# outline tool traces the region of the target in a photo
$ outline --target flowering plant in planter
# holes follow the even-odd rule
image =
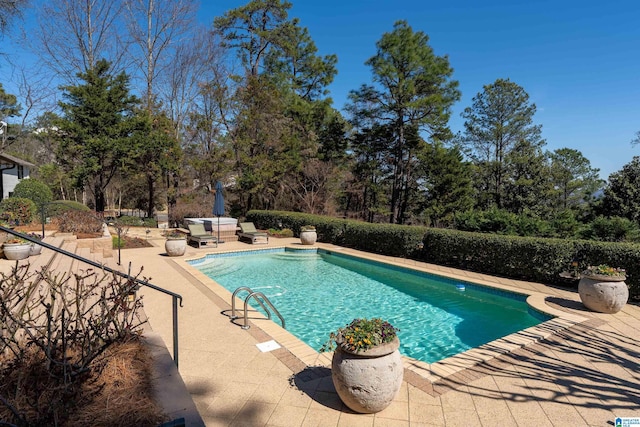
[[[301,226],[301,231],[316,231],[316,230],[315,226],[311,225],[303,225],[305,226]]]
[[[166,232],[165,237],[168,239],[186,239],[186,234],[181,232],[177,230],[173,230]]]
[[[42,240],[42,236],[40,234],[36,233],[29,233],[28,236],[34,239],[38,240]]]
[[[4,242],[4,243],[9,244],[30,244],[30,242],[18,237],[13,237]]]
[[[589,266],[582,272],[582,276],[596,276],[619,277],[624,279],[626,275],[626,271],[621,268],[612,267],[605,264],[601,264],[596,266]]]
[[[398,329],[391,325],[390,323],[379,318],[365,319],[367,318],[357,318],[347,325],[330,334],[329,340],[324,344],[320,350],[321,352],[334,350],[337,345],[349,351],[354,352],[363,350],[367,350],[381,344],[391,342],[396,338]]]

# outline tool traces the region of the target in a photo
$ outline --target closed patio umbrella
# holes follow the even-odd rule
[[[213,209],[213,215],[218,217],[218,230],[217,243],[225,243],[222,241],[220,241],[220,217],[224,215],[225,210],[224,207],[224,203],[223,188],[222,184],[219,180],[216,184],[215,189],[216,189],[214,202]]]

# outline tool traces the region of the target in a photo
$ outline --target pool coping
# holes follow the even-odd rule
[[[315,245],[302,247],[295,244],[278,245],[267,248],[256,248],[215,252],[212,255],[286,249],[301,250],[323,249],[393,266],[407,268],[426,273],[526,296],[526,302],[531,309],[554,317],[539,324],[519,331],[439,361],[434,363],[427,363],[402,355],[406,382],[434,396],[446,392],[449,388],[447,384],[464,384],[478,378],[475,368],[512,353],[519,349],[530,347],[553,336],[588,322],[593,322],[593,319],[577,315],[554,308],[546,304],[546,299],[552,295],[510,286],[507,279],[460,270],[435,266],[419,261],[389,257],[317,242]],[[274,321],[259,321],[267,318],[258,312],[252,312],[248,333],[260,340],[275,340],[282,348],[272,353],[295,373],[306,371],[305,377],[310,380],[327,375],[331,371],[313,368],[330,368],[332,353],[320,353],[293,335]],[[191,258],[176,259],[176,264],[216,297],[214,302],[221,308],[223,315],[230,313],[232,293],[193,266],[190,262],[207,257],[208,253]],[[242,307],[244,302],[236,297],[236,307]],[[239,326],[243,319],[231,320]]]

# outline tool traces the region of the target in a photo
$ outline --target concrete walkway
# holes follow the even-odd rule
[[[424,366],[405,360],[405,381],[399,395],[390,407],[375,415],[355,414],[345,407],[335,393],[327,366],[329,359],[292,337],[273,322],[254,319],[251,330],[243,330],[226,316],[230,300],[217,284],[199,274],[184,261],[210,252],[258,249],[267,246],[228,242],[213,248],[188,248],[185,257],[170,258],[165,255],[163,239],[150,236],[153,248],[120,251],[122,267],[136,273],[143,266],[143,274],[154,284],[184,296],[183,307],[179,309],[179,378],[169,378],[158,392],[167,399],[178,398],[170,412],[173,417],[186,416],[189,425],[226,426],[593,426],[613,425],[615,417],[640,417],[640,345],[636,339],[640,325],[640,307],[629,304],[617,315],[605,315],[585,311],[575,291],[469,273],[411,261],[378,257],[383,260],[413,266],[424,270],[530,293],[530,302],[562,316],[548,328],[514,336],[495,345],[443,363]],[[154,337],[172,350],[171,298],[144,287],[140,292]],[[284,348],[262,353],[255,345],[275,338]],[[200,416],[188,416],[190,400],[179,393],[184,383]],[[298,239],[272,239],[268,247],[298,244]],[[114,258],[105,260],[113,268],[118,256],[114,252]],[[353,251],[326,245],[318,245],[333,250]]]

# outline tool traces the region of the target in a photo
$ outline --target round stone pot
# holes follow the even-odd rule
[[[392,342],[383,344],[368,350],[355,353],[347,351],[339,346],[334,353],[332,361],[332,380],[339,397],[352,410],[359,413],[376,413],[388,407],[398,393],[402,384],[404,370],[399,349],[399,340],[397,336]]]
[[[597,312],[612,314],[621,310],[627,302],[629,294],[628,287],[624,281],[624,277],[617,276],[611,276],[596,275],[592,276],[583,276],[578,285],[578,290],[581,301],[588,308]]]
[[[165,248],[167,255],[172,256],[182,256],[186,252],[187,242],[183,237],[178,239],[167,239],[165,242]]]
[[[315,230],[310,230],[308,231],[301,231],[300,234],[300,239],[302,244],[305,245],[312,245],[316,243],[317,239],[317,234]]]
[[[31,256],[38,255],[41,253],[42,247],[41,245],[35,243],[31,243],[30,247],[30,251],[29,255]]]
[[[6,258],[10,260],[20,260],[28,258],[30,254],[31,243],[3,243],[3,251]]]

